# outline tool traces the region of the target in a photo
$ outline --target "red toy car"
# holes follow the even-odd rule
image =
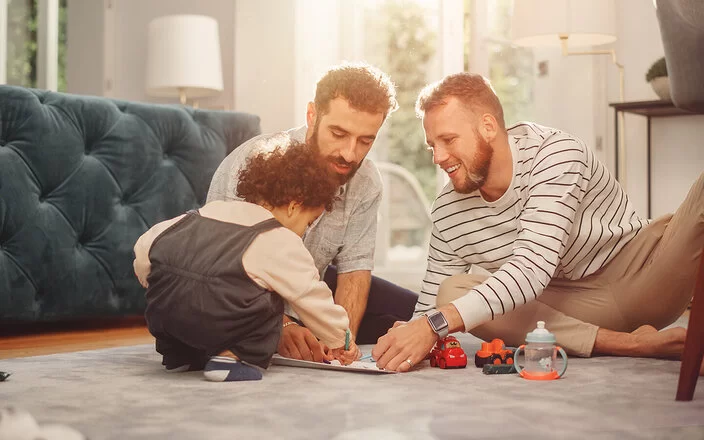
[[[439,341],[429,355],[431,367],[438,367],[443,369],[448,368],[465,368],[467,364],[467,357],[458,340],[453,336],[447,336],[447,337]]]

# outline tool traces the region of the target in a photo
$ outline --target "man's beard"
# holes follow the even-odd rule
[[[356,174],[361,165],[361,161],[358,163],[348,162],[339,155],[332,155],[322,156],[319,145],[319,122],[316,122],[311,138],[308,140],[308,144],[318,153],[325,162],[349,167],[350,171],[346,174],[341,174],[334,171],[341,186],[345,184]]]
[[[467,175],[461,186],[455,186],[455,191],[459,193],[468,194],[480,189],[486,181],[493,154],[493,150],[490,145],[479,133],[476,129],[474,131],[477,142],[477,149],[472,162],[472,169],[467,169]]]

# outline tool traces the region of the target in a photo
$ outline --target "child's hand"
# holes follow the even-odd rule
[[[355,361],[361,357],[361,351],[354,341],[351,341],[349,350],[345,351],[343,347],[331,350],[332,355],[343,365],[348,365]]]

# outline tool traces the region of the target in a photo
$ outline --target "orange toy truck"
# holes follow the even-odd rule
[[[481,368],[487,364],[507,364],[512,365],[514,362],[513,355],[514,357],[514,350],[506,348],[504,342],[500,339],[495,339],[490,342],[482,342],[480,350],[477,351],[475,355],[475,366]]]

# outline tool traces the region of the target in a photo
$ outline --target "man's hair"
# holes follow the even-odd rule
[[[504,115],[502,106],[489,80],[478,74],[463,72],[449,75],[437,82],[427,85],[420,93],[416,102],[416,114],[419,118],[423,118],[426,112],[438,106],[446,104],[449,97],[456,97],[473,112],[480,114],[489,113],[495,117],[501,128],[505,129]]]
[[[344,63],[327,71],[318,82],[314,101],[318,112],[325,115],[329,110],[329,105],[332,100],[342,96],[354,109],[374,114],[381,113],[385,118],[398,108],[395,87],[389,76],[380,70],[365,63]]]
[[[340,186],[337,178],[315,150],[308,145],[289,139],[287,135],[271,140],[271,150],[260,153],[247,159],[245,166],[240,173],[237,188],[237,195],[249,203],[261,204],[265,203],[273,207],[285,206],[294,201],[310,208],[324,206],[327,211],[331,210],[333,202]]]

